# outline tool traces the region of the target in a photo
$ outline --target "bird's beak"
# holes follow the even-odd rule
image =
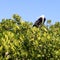
[[[42,24],[44,24],[44,17],[42,20]]]

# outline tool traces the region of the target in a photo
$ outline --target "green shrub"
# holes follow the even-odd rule
[[[54,25],[50,25],[49,28],[47,26],[43,26],[40,28],[32,27],[32,23],[27,22],[22,20],[20,16],[19,15],[15,15],[14,13],[13,18],[14,19],[3,19],[1,23],[0,21],[0,60],[60,60],[60,22],[56,22]]]

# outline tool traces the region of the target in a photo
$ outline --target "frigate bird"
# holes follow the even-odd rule
[[[44,15],[41,15],[36,21],[33,26],[38,27],[42,25],[43,24],[45,24],[43,23],[47,20],[46,19]]]

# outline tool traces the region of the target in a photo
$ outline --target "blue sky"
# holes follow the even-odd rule
[[[37,17],[39,17],[41,15],[45,15],[45,16],[47,20],[50,19],[52,20],[52,24],[53,23],[60,21],[60,0],[0,0],[0,20],[1,22],[2,18],[11,18],[13,14],[17,14],[16,13],[20,15],[23,19],[23,20],[31,22],[35,22]]]

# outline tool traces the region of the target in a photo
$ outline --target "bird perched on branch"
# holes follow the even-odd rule
[[[44,24],[44,23],[46,20],[45,16],[43,15],[41,15],[34,24],[33,27],[36,26],[34,27],[39,27]]]

